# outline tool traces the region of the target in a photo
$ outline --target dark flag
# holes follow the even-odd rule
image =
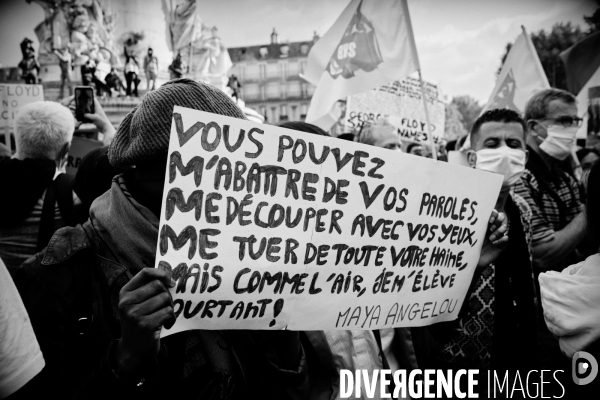
[[[567,78],[567,85],[570,92],[577,95],[593,75],[600,67],[600,31],[588,36],[575,44],[571,47],[560,54],[560,56],[565,66]]]
[[[372,23],[361,13],[361,2],[349,24],[339,44],[336,48],[327,67],[329,73],[335,80],[340,75],[347,79],[353,77],[355,71],[360,70],[371,72],[383,61],[380,52]]]

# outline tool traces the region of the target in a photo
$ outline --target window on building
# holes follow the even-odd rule
[[[239,82],[240,81],[241,82],[245,80],[245,67],[241,65],[237,65],[235,69],[233,69],[230,71],[230,75],[233,74],[237,76]]]
[[[246,66],[246,67],[242,69],[243,73],[243,78],[240,80],[256,80],[260,79],[260,69],[258,64],[251,64]]]
[[[309,97],[312,97],[316,89],[316,86],[311,84],[308,84],[307,87],[307,93]]]
[[[303,73],[305,72],[306,66],[306,61],[300,61],[300,72]]]
[[[266,95],[267,99],[277,99],[281,97],[280,84],[277,82],[271,82],[266,85]]]
[[[280,46],[280,57],[283,58],[287,58],[289,54],[289,47],[287,44],[285,45]]]
[[[268,51],[267,47],[261,47],[259,50],[259,51],[261,58],[266,59],[268,55]]]
[[[277,107],[271,107],[271,113],[270,118],[269,120],[273,122],[277,121],[278,120],[277,115]]]
[[[260,97],[260,88],[258,84],[245,84],[243,88],[244,98],[244,99],[248,100],[252,100],[257,99]]]
[[[298,81],[292,81],[287,83],[287,91],[288,97],[292,98],[297,97],[301,97],[301,83]]]
[[[301,111],[300,120],[303,121],[305,120],[307,113],[308,108],[307,104],[302,104],[301,107]]]
[[[307,55],[309,51],[309,47],[308,44],[302,44],[300,48],[300,51],[302,55]]]
[[[266,65],[267,76],[266,74],[267,79],[268,78],[278,78],[280,73],[279,67],[278,63],[270,63]]]
[[[279,63],[280,67],[281,78],[285,80],[288,75],[288,65],[287,61],[283,61]]]
[[[299,65],[300,64],[296,61],[289,61],[288,66],[288,75],[286,76],[298,76],[300,72]]]
[[[290,119],[294,121],[298,119],[297,114],[297,107],[296,105],[292,105],[290,108]]]
[[[262,64],[258,67],[260,67],[260,78],[258,79],[266,79],[266,66],[263,64]]]

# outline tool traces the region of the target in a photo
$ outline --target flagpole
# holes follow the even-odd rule
[[[405,11],[405,21],[408,27],[409,37],[409,42],[413,52],[416,61],[418,74],[422,95],[423,103],[428,131],[429,141],[431,148],[433,160],[437,161],[437,153],[433,139],[432,131],[432,127],[430,122],[429,113],[425,96],[425,90],[421,72],[421,69],[413,33],[412,24],[408,7],[407,0],[401,0],[402,7]]]
[[[426,121],[428,127],[428,131],[429,143],[431,147],[432,154],[433,160],[437,161],[437,152],[433,138],[432,126],[431,126],[426,97],[425,96],[425,90],[423,81],[420,68],[418,73],[420,84],[422,95],[423,104],[425,113]]]
[[[194,15],[194,24],[192,30],[192,37],[190,43],[189,59],[188,68],[188,74],[190,78],[195,80],[195,75],[193,72],[193,63],[192,59],[194,42],[195,41],[196,25],[196,19]]]

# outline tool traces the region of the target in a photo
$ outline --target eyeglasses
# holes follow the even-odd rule
[[[559,125],[567,128],[572,127],[579,127],[582,125],[583,119],[578,117],[564,116],[554,119],[547,119],[548,121],[552,121],[557,125]]]

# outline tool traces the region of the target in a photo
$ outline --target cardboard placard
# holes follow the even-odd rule
[[[281,329],[304,330],[359,329],[425,325],[456,318],[468,289],[477,262],[489,219],[502,183],[501,176],[384,149],[178,107],[174,111],[156,257],[156,267],[170,269],[178,284],[171,290],[177,321],[171,329],[162,329],[162,336],[190,329]]]
[[[103,143],[101,141],[78,137],[73,137],[68,157],[66,168],[66,172],[71,175],[75,175],[83,157],[88,153],[93,150],[103,147]]]
[[[374,122],[383,117],[387,118],[390,123],[396,127],[398,135],[404,140],[425,143],[429,143],[429,133],[422,98],[422,94],[419,80],[409,77],[400,81],[396,81],[373,90],[348,97],[346,113],[346,131],[353,132],[359,130],[362,123],[367,122]],[[436,85],[424,82],[430,120],[432,125],[433,139],[436,144],[440,143],[444,136],[445,122],[445,105],[438,97],[438,90]]]
[[[5,144],[10,147],[10,135],[14,133],[14,124],[19,108],[26,104],[44,100],[42,85],[10,84],[1,83],[0,86],[0,135],[4,135]]]

